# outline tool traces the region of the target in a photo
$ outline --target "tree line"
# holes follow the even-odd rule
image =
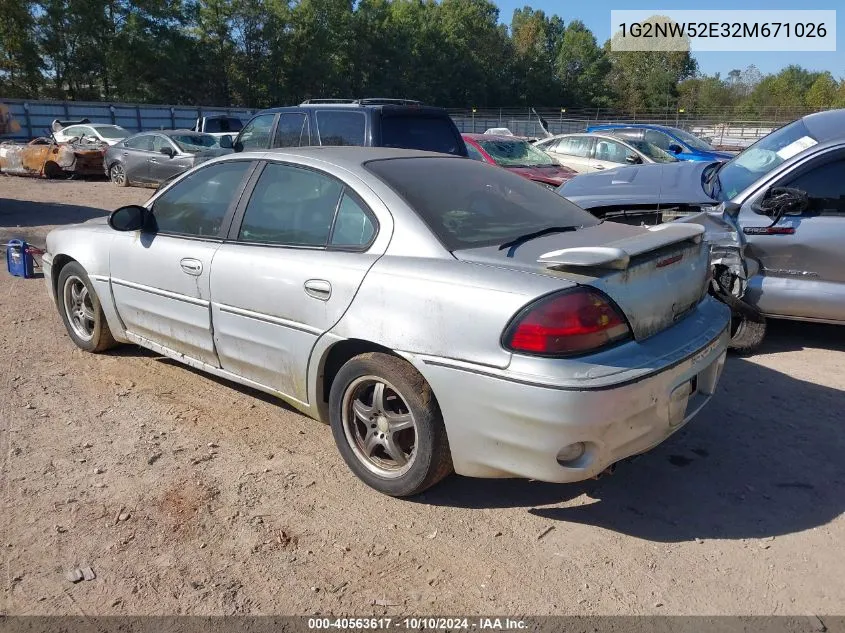
[[[814,72],[793,65],[774,75],[763,76],[755,67],[732,70],[725,77],[700,75],[695,59],[685,52],[610,52],[610,42],[601,43],[581,21],[565,19],[526,7],[513,12],[509,25],[501,24],[498,6],[487,0],[0,0],[0,97],[259,107],[297,103],[306,98],[375,96],[412,98],[447,107],[516,107],[612,108],[632,113],[670,110],[723,112],[732,116],[755,117],[778,109],[800,111],[845,106],[845,82],[826,72]]]

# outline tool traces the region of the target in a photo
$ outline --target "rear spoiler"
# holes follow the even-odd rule
[[[546,253],[540,256],[537,261],[551,270],[560,270],[575,267],[600,268],[622,270],[627,269],[632,257],[670,245],[689,240],[699,244],[705,231],[703,226],[696,224],[677,224],[669,223],[648,228],[648,233],[626,238],[605,246],[587,247],[574,247]]]

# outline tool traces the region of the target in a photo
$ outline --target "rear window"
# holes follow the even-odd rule
[[[222,133],[239,132],[243,126],[242,122],[237,118],[230,117],[232,118],[219,118],[207,119],[205,123],[205,133]]]
[[[338,146],[363,146],[365,142],[365,116],[363,112],[357,111],[317,111],[316,116],[321,145]]]
[[[554,192],[506,170],[471,160],[442,157],[420,157],[369,161],[365,166],[405,199],[449,251],[504,243],[526,234],[552,227],[573,226],[579,227],[597,225],[598,219]]]
[[[397,116],[383,116],[381,120],[381,146],[388,147],[423,150],[465,156],[463,144],[450,120],[444,117],[428,117],[411,115]]]

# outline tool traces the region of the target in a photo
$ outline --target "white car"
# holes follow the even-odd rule
[[[586,173],[610,169],[624,165],[677,162],[677,158],[648,142],[617,138],[593,133],[559,135],[538,141],[534,145],[551,156],[562,165],[581,173]]]
[[[73,124],[65,126],[59,121],[54,121],[53,126],[53,135],[57,142],[67,142],[74,138],[92,137],[109,145],[114,145],[134,133],[120,126],[108,124],[92,123],[85,123]]]

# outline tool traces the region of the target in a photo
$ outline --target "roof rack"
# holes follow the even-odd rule
[[[320,99],[308,99],[302,102],[300,105],[318,104],[353,104],[358,102],[354,99],[340,99],[322,98]]]
[[[362,99],[358,99],[356,102],[362,105],[422,105],[422,102],[418,100],[395,98],[366,98]]]

